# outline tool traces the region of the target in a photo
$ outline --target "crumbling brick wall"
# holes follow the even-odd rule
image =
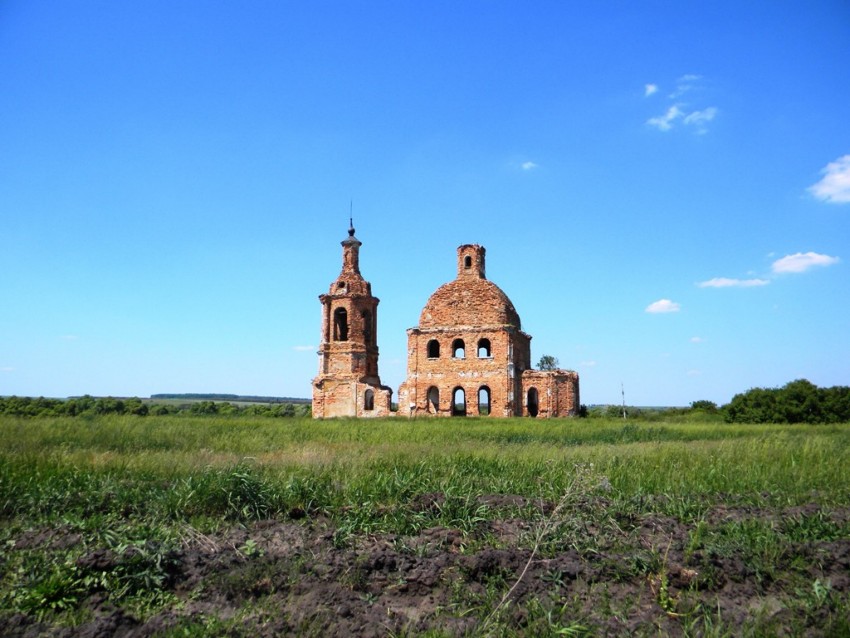
[[[359,270],[359,249],[362,244],[355,236],[353,226],[349,231],[349,237],[341,243],[343,248],[343,263],[341,273],[331,285],[328,294],[319,296],[322,307],[321,342],[319,348],[319,372],[313,381],[313,397],[312,410],[314,418],[324,418],[348,416],[365,417],[387,416],[391,413],[392,389],[381,384],[378,371],[377,320],[378,299],[371,294],[371,285],[362,276]]]
[[[457,250],[457,278],[437,289],[430,297],[421,313],[419,326],[408,330],[408,361],[407,378],[399,390],[399,413],[411,416],[427,415],[448,416],[455,414],[475,415],[514,416],[525,415],[523,377],[531,369],[530,336],[522,331],[520,319],[511,301],[498,286],[486,279],[485,249],[478,245],[462,245]],[[556,378],[546,377],[546,392],[555,389],[562,390],[563,397],[556,392],[555,399],[547,400],[540,416],[568,415],[575,412],[568,402],[577,399],[578,376],[571,377],[562,375]],[[575,393],[565,390],[574,386]]]
[[[540,418],[548,418],[572,416],[577,416],[580,403],[578,374],[573,371],[559,369],[550,371],[527,370],[522,373],[522,415]]]
[[[494,415],[503,417],[520,416],[552,417],[576,415],[579,403],[578,374],[564,370],[545,372],[531,370],[530,335],[522,331],[520,318],[509,298],[498,286],[486,279],[484,247],[470,243],[457,248],[457,278],[439,287],[429,298],[420,315],[419,325],[408,330],[408,356],[407,377],[399,390],[399,414],[410,416]],[[313,382],[313,417],[320,418],[340,416],[376,417],[391,414],[392,390],[381,384],[378,374],[377,309],[379,300],[371,295],[371,285],[359,274],[359,243],[351,227],[348,240],[343,241],[343,269],[326,294],[319,297],[323,307],[319,373]]]
[[[392,389],[384,386],[377,386],[350,380],[328,377],[317,382],[319,387],[314,387],[313,408],[313,418],[349,417],[354,416],[364,418],[390,416],[391,410]],[[372,393],[370,402],[368,392]]]
[[[402,413],[410,415],[429,414],[449,416],[456,410],[471,415],[513,416],[517,413],[519,388],[515,370],[526,365],[529,337],[520,331],[506,328],[443,327],[408,330],[408,378],[399,391],[399,408]],[[455,406],[455,398],[462,402],[463,406]]]

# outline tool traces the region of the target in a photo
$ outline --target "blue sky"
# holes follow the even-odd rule
[[[579,372],[584,403],[619,403],[622,383],[628,404],[685,405],[701,398],[723,403],[751,387],[775,387],[801,377],[823,386],[850,384],[850,5],[843,1],[674,3],[670,2],[147,2],[6,0],[0,11],[0,395],[146,395],[162,392],[216,392],[307,397],[317,364],[321,295],[338,274],[351,201],[361,250],[361,269],[378,297],[381,380],[397,390],[406,372],[406,335],[432,291],[455,276],[455,247],[475,242],[487,247],[487,275],[511,297],[532,340],[532,359],[548,353]]]

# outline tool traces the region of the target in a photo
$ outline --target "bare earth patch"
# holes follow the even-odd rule
[[[0,618],[5,636],[155,636],[159,635],[314,636],[485,635],[698,635],[757,630],[773,634],[837,635],[849,628],[846,613],[850,591],[850,538],[845,534],[850,508],[824,509],[815,504],[785,509],[715,506],[696,522],[660,514],[627,516],[609,513],[603,498],[559,510],[553,505],[516,496],[490,495],[478,499],[493,514],[466,532],[449,527],[427,527],[411,535],[381,534],[341,537],[329,518],[305,515],[299,520],[266,520],[207,536],[189,531],[172,557],[164,588],[179,601],[143,619],[111,603],[105,591],[93,593],[82,602],[82,622],[74,626],[56,626],[21,613]],[[82,542],[79,533],[60,529],[22,532],[15,541],[15,551],[38,545],[66,550]],[[78,572],[95,574],[115,569],[134,557],[93,546],[82,551],[75,565]],[[443,494],[424,494],[407,506],[420,512],[443,506]],[[537,520],[514,515],[529,508],[539,511]]]

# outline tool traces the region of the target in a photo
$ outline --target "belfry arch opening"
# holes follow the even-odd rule
[[[427,358],[439,358],[440,354],[440,343],[435,339],[433,339],[428,342],[427,347]]]
[[[466,407],[466,401],[465,392],[462,387],[456,387],[452,394],[452,416],[466,416],[467,412]]]
[[[346,308],[337,308],[334,312],[334,341],[348,341],[348,318]]]
[[[465,345],[463,339],[455,339],[452,344],[452,358],[463,359],[465,358]]]
[[[491,344],[489,339],[483,338],[478,341],[477,352],[477,356],[480,358],[491,358]]]
[[[533,388],[529,388],[527,395],[527,409],[529,417],[537,417],[539,410],[539,403],[538,392],[536,388],[532,387]]]
[[[369,411],[374,410],[374,391],[371,389],[367,389],[364,394],[364,410]]]
[[[491,394],[489,386],[481,386],[478,391],[478,414],[481,416],[489,416],[491,412]]]

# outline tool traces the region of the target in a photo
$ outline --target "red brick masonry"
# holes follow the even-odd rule
[[[485,247],[465,244],[457,249],[458,278],[436,289],[421,312],[419,326],[408,330],[408,377],[399,390],[399,414],[409,416],[475,415],[552,417],[576,415],[579,405],[579,378],[576,372],[565,370],[539,371],[531,369],[530,336],[522,331],[519,316],[506,294],[485,276]],[[348,240],[343,241],[343,269],[327,295],[319,296],[323,306],[319,375],[313,380],[313,415],[317,418],[340,416],[385,416],[390,413],[392,389],[382,386],[378,375],[377,308],[379,300],[371,295],[371,286],[360,276],[358,260],[359,243],[351,227]]]

